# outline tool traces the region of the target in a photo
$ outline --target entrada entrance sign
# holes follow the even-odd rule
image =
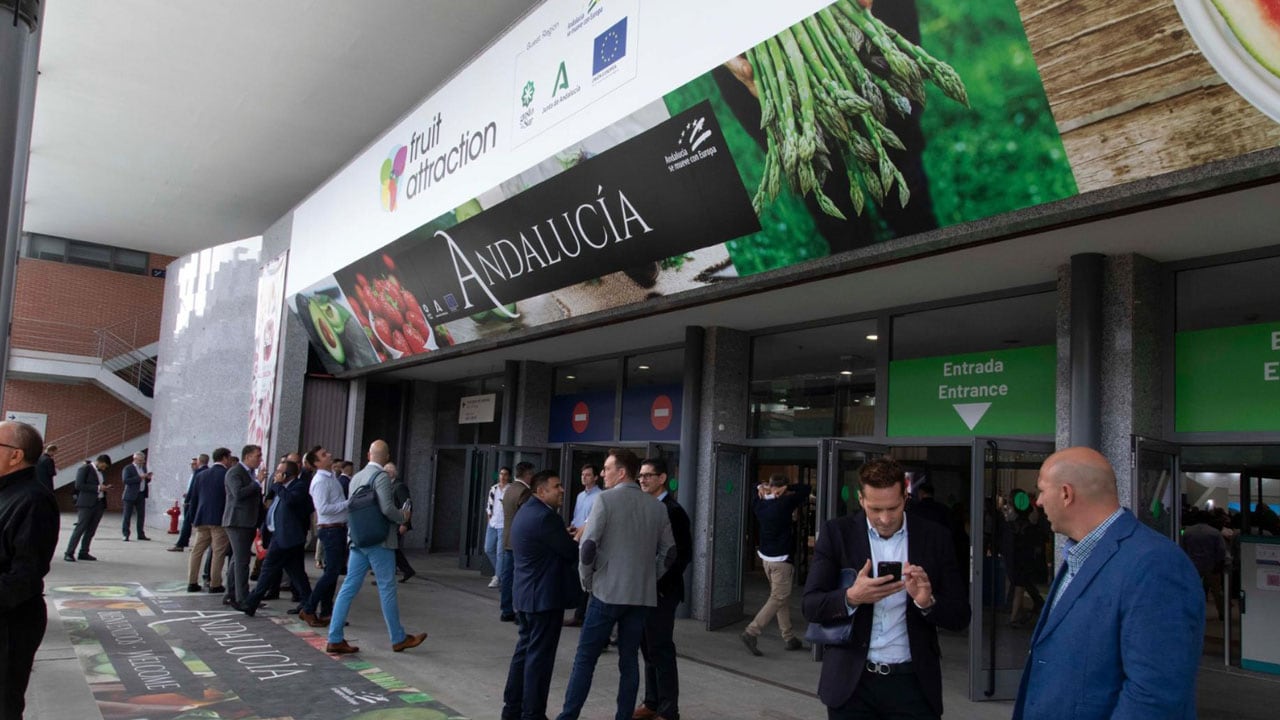
[[[1176,333],[1176,367],[1175,424],[1177,432],[1250,431],[1280,431],[1280,323],[1274,322]]]
[[[1018,349],[893,361],[889,368],[888,435],[899,437],[987,435],[1051,435],[1055,428],[1055,375],[1056,349],[1051,345]]]

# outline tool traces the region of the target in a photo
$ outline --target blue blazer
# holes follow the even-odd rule
[[[227,470],[221,463],[214,463],[210,467],[200,470],[193,481],[193,488],[189,495],[190,505],[189,513],[194,526],[216,526],[221,525],[225,507],[225,486],[224,481]]]
[[[274,527],[270,543],[272,547],[291,548],[305,544],[313,509],[313,502],[306,483],[300,478],[296,478],[285,487],[274,485],[277,501],[275,506]],[[263,528],[268,521],[264,512]]]
[[[512,522],[511,537],[514,558],[513,571],[513,593],[514,609],[523,612],[561,611],[577,605],[581,590],[577,569],[578,547],[569,534],[563,519],[557,512],[533,496],[518,509]]]
[[[1196,716],[1196,677],[1202,650],[1206,602],[1200,579],[1186,554],[1171,541],[1141,523],[1126,509],[1104,535],[1059,600],[1042,613],[1034,632],[1013,715],[1014,720],[1194,720]],[[1065,573],[1065,562],[1048,594],[1051,600]]]

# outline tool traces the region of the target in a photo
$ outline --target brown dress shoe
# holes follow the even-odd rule
[[[333,654],[351,654],[356,653],[360,650],[358,647],[350,645],[344,640],[337,643],[327,643],[325,650],[326,653]]]
[[[641,706],[637,707],[632,716],[632,720],[652,720],[657,717],[657,713],[653,710],[642,704]]]
[[[323,621],[317,616],[304,610],[298,612],[298,617],[302,620],[307,623],[308,626],[315,628],[328,627],[328,621]]]
[[[422,643],[427,637],[427,633],[420,633],[408,635],[401,642],[393,644],[393,651],[399,652],[416,647]]]

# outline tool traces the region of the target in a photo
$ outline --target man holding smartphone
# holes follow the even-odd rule
[[[859,469],[861,512],[827,522],[818,536],[802,603],[805,619],[828,626],[842,622],[852,622],[852,636],[849,644],[825,645],[818,694],[828,709],[829,720],[893,717],[936,720],[942,713],[941,671],[936,627],[962,631],[969,624],[970,608],[948,530],[932,522],[906,522],[906,477],[902,466],[890,458],[876,458]]]
[[[803,650],[803,645],[793,632],[789,600],[792,590],[794,567],[791,556],[794,544],[794,512],[808,505],[811,490],[806,485],[791,485],[785,475],[773,474],[767,483],[760,484],[753,500],[753,511],[759,523],[759,546],[757,552],[770,585],[770,596],[740,637],[751,655],[762,656],[757,640],[767,625],[776,617],[785,650]]]

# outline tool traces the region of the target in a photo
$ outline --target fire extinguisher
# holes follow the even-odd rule
[[[178,534],[179,530],[179,520],[181,512],[178,501],[175,500],[174,505],[165,512],[170,518],[170,526],[167,534]]]

